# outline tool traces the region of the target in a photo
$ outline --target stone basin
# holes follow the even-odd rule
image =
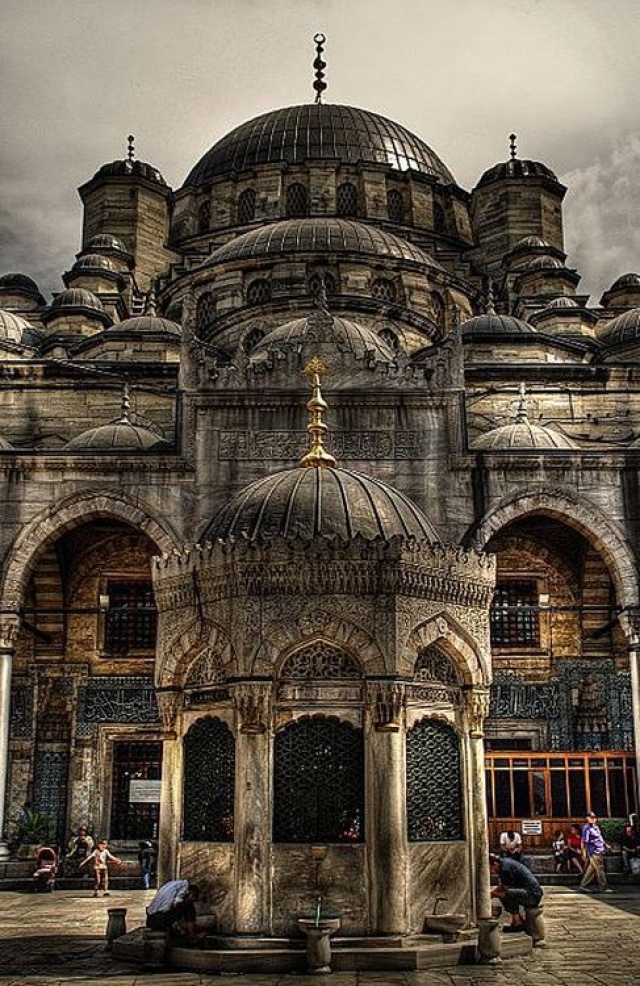
[[[339,917],[324,916],[319,918],[313,917],[298,917],[297,922],[298,928],[307,938],[307,948],[306,952],[308,971],[314,973],[331,973],[331,958],[330,935],[334,933],[340,928],[341,922]]]
[[[424,924],[423,933],[441,934],[444,941],[452,942],[457,939],[461,930],[467,922],[466,914],[458,913],[442,913],[440,914],[432,914],[426,916]]]

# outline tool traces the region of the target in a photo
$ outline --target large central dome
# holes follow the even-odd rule
[[[349,106],[326,104],[306,104],[271,111],[240,125],[215,144],[192,169],[185,182],[185,186],[199,186],[216,176],[248,170],[257,165],[273,163],[301,164],[312,159],[338,160],[345,164],[370,163],[387,165],[399,171],[416,170],[446,184],[455,183],[453,176],[433,150],[419,138],[402,126],[378,114]]]

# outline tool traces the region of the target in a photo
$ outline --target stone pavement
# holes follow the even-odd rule
[[[638,986],[640,982],[640,887],[626,887],[609,896],[584,896],[563,888],[550,888],[545,892],[548,935],[548,948],[537,950],[527,959],[511,960],[496,968],[475,966],[407,973],[339,973],[331,977],[287,975],[238,975],[208,976],[195,973],[142,973],[113,960],[105,947],[104,936],[108,906],[127,906],[127,928],[141,924],[145,905],[154,892],[130,891],[95,900],[85,891],[62,891],[49,895],[8,892],[0,893],[0,985],[5,986],[101,986],[217,986],[306,986],[328,982],[333,986],[519,986]]]

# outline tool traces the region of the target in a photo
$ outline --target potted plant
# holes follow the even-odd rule
[[[623,834],[628,821],[626,818],[605,818],[599,820],[598,824],[602,833],[604,840],[614,848],[620,849]]]
[[[49,815],[30,808],[22,811],[18,820],[14,841],[17,848],[18,855],[23,856],[31,855],[33,848],[49,841],[53,827],[53,818]]]

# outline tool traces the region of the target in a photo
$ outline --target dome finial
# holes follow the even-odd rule
[[[485,314],[490,315],[495,315],[495,302],[493,288],[493,279],[489,277],[488,283],[488,287],[485,310]]]
[[[517,136],[514,132],[509,135],[510,147],[510,154],[511,160],[515,160],[517,156],[516,144]]]
[[[150,316],[157,316],[156,303],[156,296],[154,283],[152,283],[146,298],[144,314]]]
[[[127,160],[133,162],[135,155],[134,145],[135,139],[134,135],[130,134],[127,139]]]
[[[519,386],[519,402],[516,417],[516,423],[524,423],[528,422],[527,403],[526,385],[524,381],[522,381]]]
[[[129,423],[129,415],[131,404],[129,383],[125,380],[122,387],[121,410],[121,416],[120,421]]]
[[[309,377],[313,390],[313,394],[307,405],[310,415],[310,420],[307,430],[310,437],[310,449],[299,461],[300,467],[335,467],[336,459],[324,449],[323,443],[328,429],[322,418],[323,413],[327,410],[328,406],[322,396],[320,387],[321,379],[328,371],[326,365],[317,357],[313,357],[302,372]]]
[[[328,87],[324,80],[324,70],[326,67],[326,63],[322,58],[326,41],[326,36],[321,33],[316,33],[313,39],[316,46],[316,57],[313,64],[315,70],[316,78],[313,84],[313,87],[316,93],[315,100],[316,103],[321,103],[322,93]]]

